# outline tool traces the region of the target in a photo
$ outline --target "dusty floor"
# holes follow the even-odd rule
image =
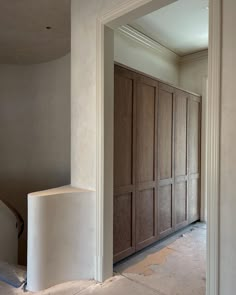
[[[34,293],[38,295],[51,295],[55,294],[60,295],[101,295],[118,295],[122,294],[127,295],[205,295],[205,272],[206,250],[206,228],[205,224],[198,223],[186,229],[174,236],[160,243],[155,245],[135,256],[115,266],[115,276],[103,284],[98,284],[93,281],[81,282],[71,282],[56,286],[42,292]],[[17,295],[24,294],[22,290],[17,290],[10,287],[3,283],[0,283],[0,295]],[[31,292],[25,293],[31,295]]]

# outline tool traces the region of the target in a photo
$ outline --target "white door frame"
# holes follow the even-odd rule
[[[113,237],[113,113],[113,76],[112,72],[113,66],[112,54],[113,48],[112,30],[110,30],[106,27],[114,28],[120,25],[126,24],[129,20],[146,14],[177,0],[130,0],[100,16],[97,20],[97,120],[97,187],[96,220],[97,224],[96,237],[95,279],[99,281],[103,281],[112,275],[113,265],[112,245]],[[209,32],[210,36],[209,40],[208,61],[209,65],[208,88],[208,118],[206,134],[207,142],[207,185],[208,191],[207,200],[208,204],[207,209],[208,224],[207,229],[207,295],[218,295],[219,291],[219,157],[220,129],[221,67],[221,0],[209,0]]]
[[[207,174],[206,176],[207,168],[207,136],[206,131],[207,133],[208,113],[208,75],[202,77],[202,105],[201,126],[201,211],[200,218],[202,222],[207,222]]]

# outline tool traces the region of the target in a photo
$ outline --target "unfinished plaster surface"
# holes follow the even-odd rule
[[[92,281],[70,282],[55,286],[43,291],[34,293],[29,292],[26,294],[49,295],[78,295],[118,295],[122,294],[135,295],[205,295],[205,278],[206,238],[206,226],[203,224],[196,224],[167,239],[119,264],[115,268],[115,273],[114,277],[101,284]],[[23,291],[14,289],[0,282],[0,294],[9,295],[23,295]]]
[[[26,250],[27,236],[26,232],[27,224],[27,194],[31,192],[69,184],[70,182],[70,54],[52,62],[34,65],[0,65],[0,87],[1,91],[0,110],[0,134],[1,138],[0,169],[0,198],[9,202],[22,216],[25,222],[25,230],[19,241],[19,264],[26,264]]]
[[[180,87],[181,87],[187,90],[203,95],[203,87],[204,89],[203,82],[203,78],[209,77],[208,76],[208,55],[206,54],[199,58],[194,60],[194,55],[192,55],[193,58],[188,61],[182,62],[180,65]],[[191,55],[188,56],[191,57]]]
[[[43,290],[57,284],[69,281],[94,278],[95,236],[95,207],[94,203],[95,193],[67,186],[61,188],[34,193],[28,195],[28,254],[27,277],[27,289],[33,291],[38,291]],[[91,215],[87,214],[89,208]]]

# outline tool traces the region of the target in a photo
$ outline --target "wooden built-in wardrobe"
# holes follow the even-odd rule
[[[201,97],[166,84],[156,79],[115,64],[114,130],[114,263],[163,238],[181,228],[199,219],[200,203],[200,137]]]

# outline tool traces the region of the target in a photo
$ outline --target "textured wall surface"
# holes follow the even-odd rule
[[[27,227],[27,193],[40,190],[59,186],[70,183],[70,57],[69,55],[57,60],[43,64],[25,66],[9,65],[0,65],[0,87],[1,91],[0,108],[0,135],[1,139],[0,168],[0,198],[5,199],[18,210],[23,217]],[[26,228],[19,242],[19,262],[25,264],[26,262]]]
[[[180,71],[179,75],[180,87],[181,87],[190,91],[203,95],[203,88],[204,88],[202,84],[203,83],[203,79],[207,77],[208,75],[208,60],[207,56],[204,58],[187,62],[180,64]]]

